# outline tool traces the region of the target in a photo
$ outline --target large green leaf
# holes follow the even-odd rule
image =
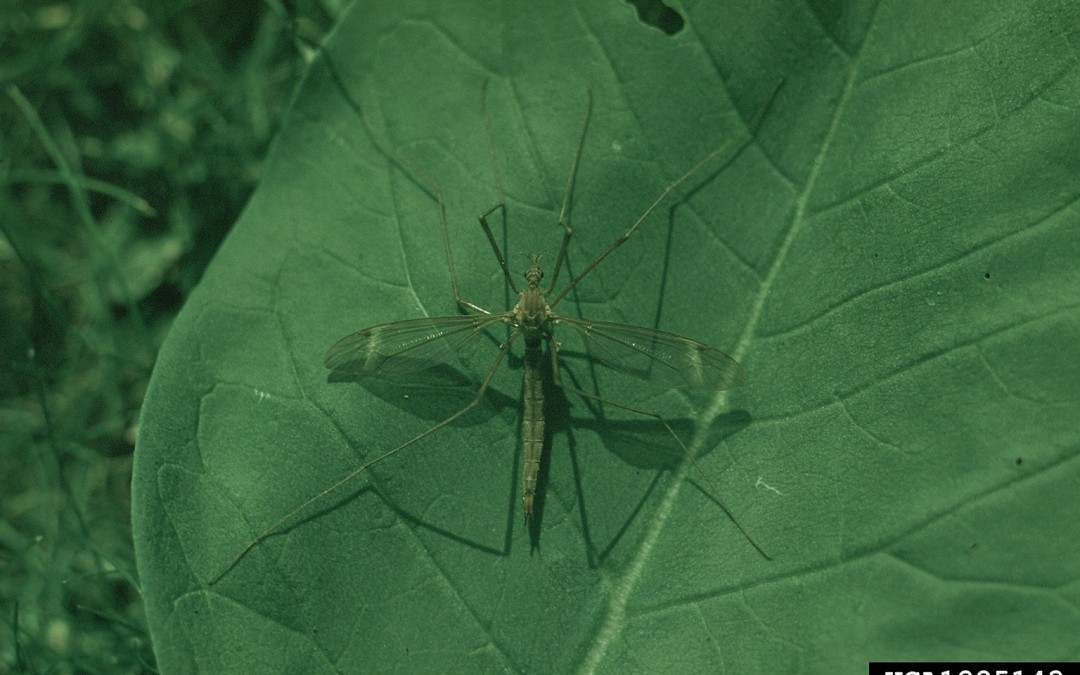
[[[314,63],[266,168],[261,187],[176,324],[162,353],[144,409],[134,480],[136,546],[151,628],[162,669],[172,672],[560,671],[862,672],[868,659],[1071,659],[1080,655],[1080,499],[1080,341],[1080,98],[1080,5],[1057,2],[950,3],[777,2],[678,5],[686,26],[673,37],[644,25],[624,3],[357,3]],[[406,387],[328,377],[322,355],[340,336],[376,323],[455,313],[432,187],[442,188],[462,293],[485,308],[502,309],[511,298],[475,216],[506,197],[506,215],[492,218],[516,275],[525,270],[527,252],[559,249],[558,207],[590,92],[594,103],[572,205],[571,268],[580,270],[680,174],[722,143],[739,138],[780,81],[784,82],[751,143],[700,170],[557,308],[562,313],[663,328],[724,347],[744,364],[751,384],[704,400],[663,391],[593,366],[568,344],[564,366],[585,389],[672,417],[736,517],[775,559],[766,562],[741,535],[654,420],[552,394],[550,464],[539,528],[520,523],[520,357],[501,369],[483,406],[320,500],[209,583],[261,531],[354,468],[432,425],[469,399],[498,348],[489,340],[444,372],[461,379]]]

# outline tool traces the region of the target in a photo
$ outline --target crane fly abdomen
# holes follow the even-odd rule
[[[524,516],[527,521],[531,520],[533,512],[533,503],[543,447],[545,429],[543,383],[540,370],[540,361],[543,354],[540,339],[526,339],[525,344],[523,391],[523,431],[524,453],[523,480],[523,500]]]

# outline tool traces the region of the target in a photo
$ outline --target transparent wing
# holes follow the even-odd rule
[[[736,361],[723,352],[704,343],[672,333],[628,325],[596,321],[585,321],[560,316],[556,323],[572,327],[583,337],[589,355],[610,368],[666,387],[714,390],[723,390],[739,386],[746,382],[746,373]]]
[[[416,372],[450,361],[464,344],[492,325],[502,322],[509,314],[500,313],[489,315],[442,317],[400,321],[367,328],[343,338],[329,348],[324,360],[325,366],[335,372],[352,375],[388,377]]]

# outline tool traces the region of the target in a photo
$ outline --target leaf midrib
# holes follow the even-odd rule
[[[594,673],[606,654],[608,647],[625,625],[627,603],[641,576],[658,539],[672,513],[676,499],[689,471],[690,463],[684,460],[678,466],[643,537],[624,574],[613,580],[608,605],[591,645],[580,665],[579,672]],[[785,236],[779,247],[755,298],[741,334],[733,351],[733,357],[739,362],[749,348],[763,313],[766,299],[783,265],[792,243],[803,227],[808,203],[839,125],[839,121],[853,92],[863,51],[876,19],[876,8],[858,50],[851,58],[848,68],[848,76],[832,116],[829,127],[816,154],[803,189],[797,195],[795,208]],[[724,391],[718,393],[697,424],[695,434],[688,447],[695,457],[700,451],[704,433],[727,406],[728,392]]]

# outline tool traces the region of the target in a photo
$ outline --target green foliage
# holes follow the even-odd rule
[[[0,561],[0,672],[146,672],[154,663],[135,574],[130,525],[130,473],[139,409],[159,344],[257,180],[259,163],[302,63],[293,46],[287,24],[256,1],[178,11],[174,3],[117,0],[4,3],[0,9],[0,277]]]
[[[152,636],[162,669],[178,672],[376,671],[861,672],[869,659],[1075,659],[1080,542],[1073,533],[1077,521],[1080,277],[1077,29],[1080,11],[1067,4],[1035,1],[972,12],[906,3],[702,3],[682,9],[686,28],[672,36],[638,23],[634,9],[618,3],[524,4],[516,8],[440,3],[354,5],[308,74],[253,199],[162,348],[143,412],[133,487],[135,539]],[[650,448],[670,445],[651,421],[557,397],[541,521],[535,532],[520,524],[519,362],[500,371],[482,408],[320,500],[228,567],[251,539],[354,468],[425,429],[469,398],[446,380],[403,389],[329,378],[321,359],[335,339],[370,324],[454,312],[431,180],[442,189],[462,293],[482,306],[500,310],[510,299],[474,217],[505,196],[502,244],[517,271],[526,252],[558,249],[557,214],[587,95],[595,100],[572,204],[571,268],[579,270],[693,162],[740,134],[780,80],[784,84],[751,144],[699,172],[559,306],[560,312],[658,327],[729,348],[750,374],[750,386],[701,402],[595,370],[568,345],[565,367],[584,388],[683,420],[684,435],[738,518],[776,559],[765,562],[739,534],[684,461]],[[495,348],[489,341],[451,367],[478,383]]]

